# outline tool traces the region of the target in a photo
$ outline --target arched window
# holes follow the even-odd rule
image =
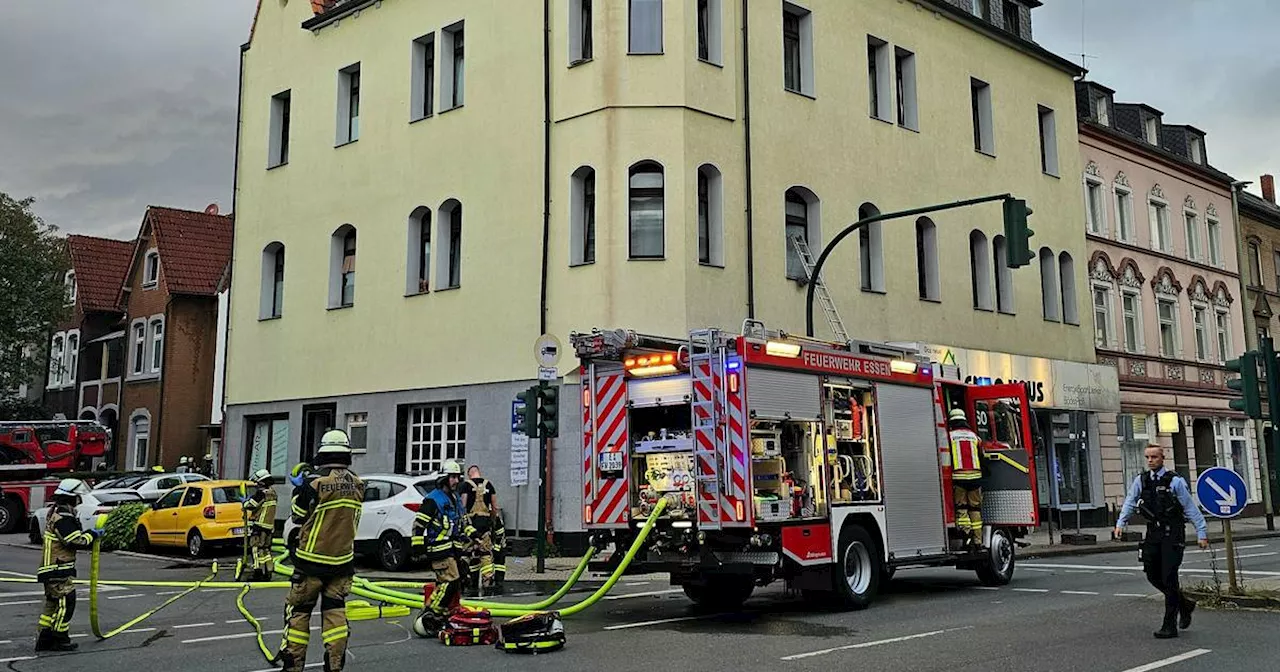
[[[803,240],[814,254],[813,247],[821,241],[820,226],[820,202],[816,195],[809,189],[797,186],[785,191],[784,228],[784,237],[786,268],[786,278],[796,280],[808,280],[808,274],[804,268],[793,241],[797,237]]]
[[[629,172],[629,258],[634,259],[660,259],[664,257],[664,176],[662,167],[655,162],[646,161],[633,165]]]
[[[1256,287],[1263,287],[1259,245],[1257,242],[1250,241],[1247,248],[1249,269],[1249,284]]]
[[[570,265],[579,265],[595,263],[596,257],[596,173],[591,166],[581,166],[571,175],[571,188],[570,201],[571,205],[570,218],[571,231],[570,236]]]
[[[279,242],[273,242],[265,247],[262,254],[261,280],[260,291],[260,319],[271,319],[281,317],[283,296],[285,251],[284,245]]]
[[[150,416],[145,410],[135,412],[130,422],[130,441],[133,467],[135,471],[145,469],[148,457],[150,426]]]
[[[146,364],[145,358],[146,346],[146,323],[144,319],[134,320],[131,326],[131,340],[130,344],[131,352],[131,375],[137,376],[144,373]]]
[[[330,281],[329,308],[345,308],[353,305],[356,282],[356,253],[357,233],[355,227],[349,224],[345,224],[337,229],[331,237]]]
[[[429,207],[419,206],[412,211],[408,219],[406,234],[406,296],[428,293],[430,286],[430,269],[432,213]]]
[[[997,310],[1002,313],[1013,314],[1015,310],[1014,291],[1012,277],[1007,258],[1007,244],[1004,236],[998,235],[993,238],[992,244],[995,270],[995,282],[996,304]]]
[[[885,292],[881,227],[882,222],[874,222],[860,229],[858,233],[859,239],[861,286],[862,291]],[[860,220],[881,214],[879,209],[871,203],[864,203],[859,209],[858,215]]]
[[[995,308],[992,298],[991,279],[992,277],[988,239],[982,231],[973,230],[970,235],[970,252],[971,280],[973,303],[974,309],[991,311]]]
[[[698,223],[698,259],[701,264],[724,267],[723,243],[723,197],[722,176],[718,168],[710,164],[705,164],[699,167],[697,175]]]
[[[916,223],[916,256],[918,295],[921,299],[933,301],[940,301],[940,287],[939,276],[936,226],[932,220],[927,217],[920,217]]]
[[[1076,292],[1074,262],[1070,254],[1064,251],[1059,256],[1060,285],[1062,295],[1063,313],[1063,321],[1069,324],[1079,325],[1078,309]]]
[[[437,237],[440,247],[448,256],[438,266],[437,285],[443,289],[454,289],[460,287],[461,267],[461,249],[463,218],[463,207],[457,199],[449,199],[442,204],[439,210],[437,228]]]
[[[1039,265],[1042,294],[1042,305],[1044,320],[1056,321],[1061,320],[1060,311],[1061,304],[1058,287],[1058,275],[1055,256],[1049,248],[1044,247],[1039,250]]]

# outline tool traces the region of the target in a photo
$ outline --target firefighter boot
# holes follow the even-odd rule
[[[38,652],[45,651],[50,651],[54,649],[54,639],[52,631],[46,627],[39,630],[37,640],[36,639],[34,650]]]

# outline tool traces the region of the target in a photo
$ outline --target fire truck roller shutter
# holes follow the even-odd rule
[[[816,420],[821,416],[820,378],[814,375],[757,368],[749,368],[746,373],[748,405],[752,417],[760,419],[785,420]]]
[[[883,471],[882,479],[886,514],[886,536],[889,553],[894,555],[939,554],[945,551],[946,546],[941,477],[938,466],[936,425],[937,421],[933,393],[929,388],[879,384],[876,388],[876,399]]]
[[[692,393],[691,379],[688,375],[657,378],[630,380],[628,386],[627,397],[633,407],[668,406],[688,403]]]

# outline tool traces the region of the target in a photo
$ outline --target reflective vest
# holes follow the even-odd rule
[[[957,429],[950,432],[951,442],[951,453],[952,475],[953,480],[974,480],[982,477],[980,458],[980,439],[974,432],[968,429]]]
[[[297,546],[294,551],[296,565],[306,574],[339,574],[351,571],[354,558],[354,542],[359,521],[364,493],[364,483],[352,472],[344,467],[336,467],[303,485],[303,491],[294,501],[295,513],[301,508],[305,516],[299,529]]]
[[[76,560],[75,556],[77,548],[86,548],[92,545],[93,537],[82,529],[71,507],[55,506],[49,510],[43,541],[42,561],[37,573],[37,578],[41,583],[76,577]]]
[[[249,512],[251,525],[257,528],[263,528],[270,531],[274,531],[277,505],[277,495],[272,487],[260,487],[253,497],[246,501],[244,505],[245,510]]]

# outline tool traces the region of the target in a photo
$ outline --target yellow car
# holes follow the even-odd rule
[[[221,480],[190,482],[166,492],[145,512],[139,517],[136,538],[136,549],[145,552],[153,546],[185,547],[190,557],[199,557],[206,553],[211,545],[242,543],[245,527],[241,501],[245,496],[253,491],[253,484],[247,481]]]

